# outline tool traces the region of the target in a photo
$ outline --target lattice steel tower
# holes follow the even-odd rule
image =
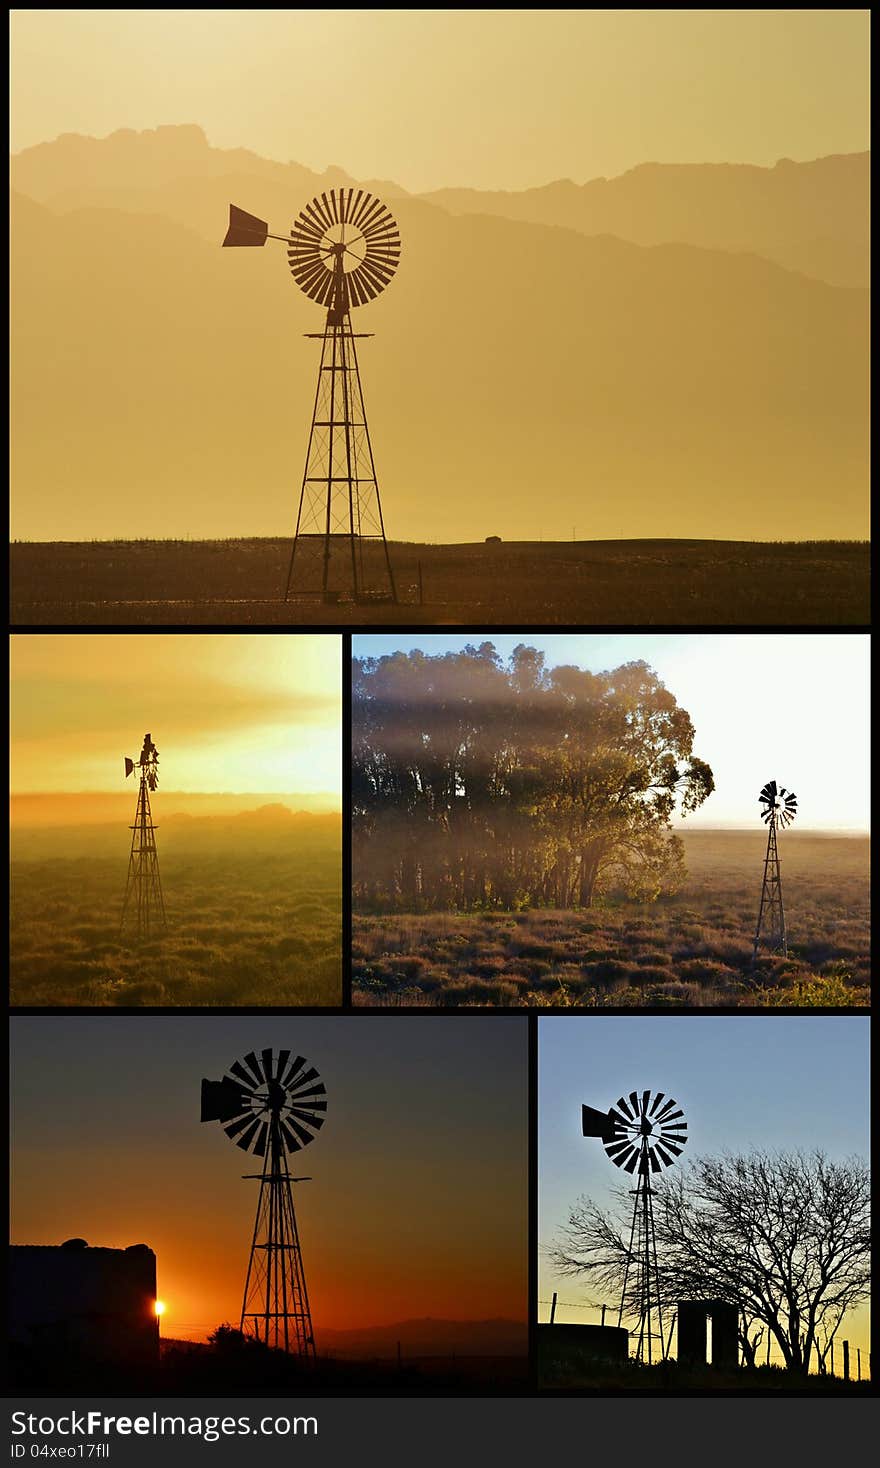
[[[395,221],[384,204],[366,192],[352,187],[324,192],[302,210],[287,237],[269,233],[267,223],[232,205],[224,246],[260,246],[269,238],[286,242],[291,273],[305,294],[327,309],[323,332],[306,334],[323,343],[293,544],[284,597],[317,596],[329,604],[350,597],[356,602],[397,602],[397,591],[386,539],[378,482],[366,414],[355,341],[371,333],[354,333],[350,310],[376,297],[392,279],[400,258],[400,239]]]
[[[159,869],[155,835],[157,827],[153,824],[150,803],[150,793],[156,790],[158,782],[158,752],[147,732],[138,762],[125,756],[124,762],[126,779],[137,769],[140,773],[135,822],[130,828],[132,832],[129,866],[120,927],[121,934],[133,933],[140,939],[147,939],[158,929],[165,929],[167,922]]]
[[[652,1176],[676,1161],[687,1142],[687,1124],[676,1100],[648,1091],[628,1093],[605,1113],[582,1105],[582,1128],[584,1137],[600,1137],[611,1160],[630,1175],[637,1172],[637,1186],[633,1192],[634,1204],[617,1325],[621,1326],[626,1313],[637,1316],[635,1360],[652,1364],[655,1340],[659,1342],[659,1360],[665,1360],[670,1352],[672,1330],[665,1336],[653,1206]]]
[[[261,1183],[242,1302],[240,1330],[267,1345],[310,1360],[315,1358],[314,1336],[293,1195],[293,1184],[311,1179],[291,1176],[286,1158],[309,1143],[326,1118],[326,1090],[316,1069],[300,1055],[291,1060],[291,1051],[264,1049],[258,1059],[253,1051],[231,1065],[221,1081],[202,1080],[201,1122],[219,1121],[227,1135],[242,1149],[264,1159],[261,1174],[244,1176]]]
[[[777,845],[777,829],[785,827],[794,820],[797,809],[796,795],[778,786],[774,780],[762,787],[759,798],[762,818],[768,826],[768,838],[759,911],[754,941],[752,963],[757,961],[759,945],[762,940],[769,950],[787,955],[787,937],[779,859]]]

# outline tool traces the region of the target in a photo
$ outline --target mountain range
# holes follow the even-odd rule
[[[617,178],[506,194],[449,189],[418,198],[386,181],[365,181],[391,203],[404,240],[399,276],[356,322],[378,338],[361,344],[361,364],[388,530],[397,539],[439,540],[656,536],[745,539],[864,538],[867,524],[867,154],[771,167],[645,165]],[[354,182],[338,167],[321,174],[239,150],[212,149],[199,127],[185,126],[92,139],[68,135],[18,154],[12,159],[13,534],[28,539],[269,535],[292,528],[317,367],[316,346],[299,337],[322,326],[320,313],[292,284],[282,246],[253,251],[220,251],[230,201],[257,214],[282,234],[313,193]]]

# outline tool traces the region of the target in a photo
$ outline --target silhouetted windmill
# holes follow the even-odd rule
[[[780,952],[787,957],[787,938],[777,840],[777,830],[791,824],[797,812],[796,795],[782,787],[778,788],[775,781],[770,781],[762,788],[759,798],[762,820],[768,825],[768,838],[759,911],[754,941],[752,963],[756,962],[761,939],[771,951]]]
[[[654,1337],[660,1338],[660,1359],[666,1359],[671,1341],[664,1336],[653,1207],[652,1175],[675,1162],[687,1142],[687,1124],[677,1102],[660,1092],[644,1091],[640,1093],[633,1091],[605,1113],[582,1105],[582,1128],[584,1137],[600,1137],[611,1160],[628,1174],[637,1173],[632,1222],[617,1326],[622,1324],[631,1269],[636,1271],[635,1297],[639,1303],[636,1360],[652,1362]],[[656,1313],[657,1331],[652,1327]]]
[[[350,310],[375,298],[391,280],[399,263],[400,241],[396,223],[385,205],[365,191],[351,187],[324,192],[301,211],[287,236],[271,234],[265,222],[233,205],[223,246],[262,246],[269,237],[286,242],[291,272],[305,294],[327,309],[323,332],[306,334],[322,342],[319,374],[285,595],[318,595],[328,603],[350,594],[356,602],[398,600],[386,539],[378,483],[367,421],[355,342],[370,333],[353,333]],[[382,547],[378,559],[364,553],[370,541]]]
[[[291,1176],[286,1158],[310,1143],[326,1118],[326,1090],[317,1071],[300,1055],[291,1060],[291,1050],[262,1050],[259,1060],[253,1051],[231,1065],[220,1082],[203,1079],[201,1089],[201,1122],[219,1121],[227,1135],[241,1148],[263,1159],[261,1174],[251,1175],[261,1182],[242,1305],[241,1330],[268,1345],[309,1359],[315,1356],[312,1324],[293,1198],[293,1184],[311,1179]]]
[[[146,939],[158,928],[164,928],[167,924],[158,860],[150,803],[150,793],[156,790],[158,782],[158,752],[147,732],[138,762],[125,756],[124,763],[126,779],[136,770],[140,771],[135,823],[131,828],[132,834],[129,867],[119,932],[134,931],[139,939]]]

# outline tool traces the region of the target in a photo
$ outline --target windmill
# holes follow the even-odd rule
[[[158,752],[147,732],[139,759],[124,758],[125,778],[130,777],[137,769],[140,773],[135,822],[130,828],[132,832],[129,866],[120,927],[121,934],[131,931],[140,939],[148,939],[155,930],[166,926],[166,916],[158,862],[154,826],[151,813],[150,794],[156,790],[158,783]]]
[[[267,223],[233,205],[223,246],[262,246],[269,237],[286,243],[291,274],[304,293],[327,311],[323,331],[306,335],[322,342],[317,385],[285,595],[318,596],[327,604],[349,596],[356,602],[397,602],[397,592],[386,539],[378,484],[359,371],[356,341],[373,333],[354,333],[350,310],[375,298],[392,279],[400,258],[400,240],[396,223],[386,206],[362,188],[331,189],[312,200],[298,215],[288,236],[270,234]],[[379,553],[369,553],[373,541]]]
[[[584,1137],[597,1137],[602,1140],[607,1154],[614,1164],[630,1175],[637,1174],[632,1220],[618,1319],[620,1327],[627,1304],[630,1270],[635,1270],[635,1284],[632,1293],[638,1302],[638,1318],[636,1360],[651,1364],[653,1357],[653,1340],[659,1339],[660,1359],[666,1360],[671,1342],[671,1329],[666,1340],[664,1334],[653,1208],[652,1176],[676,1161],[687,1142],[687,1124],[677,1102],[663,1093],[646,1090],[623,1096],[605,1113],[584,1105],[582,1109],[582,1128]]]
[[[787,957],[787,939],[779,859],[777,845],[777,830],[791,824],[797,812],[797,802],[795,794],[771,781],[762,788],[759,798],[762,819],[768,827],[768,838],[759,911],[754,941],[752,964],[757,961],[759,945],[762,939],[768,948]]]
[[[291,1061],[291,1050],[262,1050],[259,1060],[253,1051],[233,1063],[220,1081],[201,1080],[201,1122],[218,1121],[235,1145],[263,1160],[261,1173],[245,1177],[261,1182],[241,1310],[241,1331],[269,1346],[310,1360],[315,1358],[313,1331],[293,1197],[293,1184],[311,1179],[291,1176],[287,1158],[310,1143],[326,1118],[326,1090],[316,1069],[300,1054]]]

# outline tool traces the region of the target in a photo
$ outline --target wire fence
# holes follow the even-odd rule
[[[871,1356],[869,1350],[853,1344],[842,1335],[842,1326],[830,1343],[822,1364],[818,1361],[818,1352],[811,1357],[810,1370],[842,1379],[862,1381],[871,1379]],[[619,1306],[560,1300],[556,1294],[539,1300],[539,1323],[578,1323],[617,1327],[620,1323]],[[755,1353],[755,1365],[785,1367],[785,1358],[781,1346],[764,1327],[764,1334]],[[668,1352],[674,1358],[676,1353],[676,1312],[672,1311],[671,1319],[663,1313],[664,1337],[668,1337]],[[563,1320],[562,1311],[581,1311],[576,1322]],[[634,1353],[638,1333],[630,1330],[630,1350]],[[739,1360],[741,1366],[748,1364],[740,1345]]]

